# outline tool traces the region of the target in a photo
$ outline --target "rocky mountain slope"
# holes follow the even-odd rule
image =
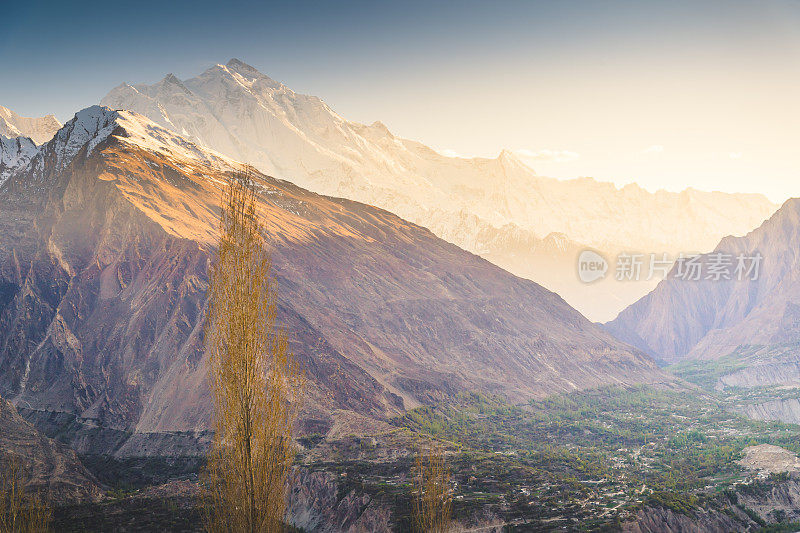
[[[134,113],[95,107],[82,111],[0,187],[0,390],[41,427],[62,436],[80,451],[132,455],[185,453],[202,448],[208,413],[201,331],[206,304],[207,270],[215,240],[221,183],[238,163],[198,146]],[[262,176],[259,211],[264,220],[280,290],[280,319],[289,332],[291,346],[310,377],[303,417],[303,431],[324,433],[338,420],[355,414],[381,420],[424,402],[445,398],[465,390],[477,390],[518,400],[609,383],[659,382],[667,379],[647,356],[621,343],[576,312],[557,295],[532,282],[520,279],[388,212],[352,201],[320,196],[284,181]]]
[[[30,139],[26,137],[19,137],[11,138],[0,135],[0,185],[17,169],[28,164],[33,156],[37,153],[37,148],[35,143]]]
[[[797,346],[800,338],[800,199],[788,200],[766,223],[742,238],[724,238],[712,253],[704,255],[698,261],[704,268],[699,280],[681,278],[677,268],[651,293],[623,311],[607,328],[617,336],[666,361],[673,362],[685,359],[716,359],[737,352],[739,359],[746,358],[750,383],[765,385],[772,381],[798,380]],[[753,275],[734,276],[740,254],[745,257],[748,270],[753,263],[746,258],[761,255],[756,280]],[[729,261],[730,279],[708,279],[711,266],[720,257]],[[771,368],[758,367],[755,363],[768,359]]]
[[[22,117],[6,107],[0,106],[0,136],[4,136],[9,138],[24,137],[28,137],[35,143],[39,145],[43,144],[50,140],[60,128],[62,126],[53,115],[47,115],[43,117],[32,118]]]
[[[91,500],[99,496],[100,490],[94,479],[78,460],[73,450],[44,436],[20,416],[14,406],[0,397],[0,466],[11,456],[19,458],[23,466],[26,490],[40,494],[53,502]]]
[[[234,58],[225,65],[214,65],[196,78],[181,80],[171,74],[154,85],[119,85],[100,102],[105,106],[139,112],[164,127],[240,161],[248,161],[267,174],[286,179],[318,193],[343,197],[381,207],[432,230],[436,235],[491,260],[518,275],[544,283],[594,320],[606,320],[652,288],[653,284],[630,285],[621,291],[617,283],[584,286],[575,277],[577,254],[552,245],[551,233],[570,243],[570,250],[591,247],[610,252],[619,249],[651,253],[710,250],[725,234],[741,235],[761,223],[777,207],[760,195],[710,193],[695,191],[649,193],[635,185],[620,188],[588,178],[563,181],[539,176],[512,153],[504,150],[497,158],[457,158],[445,156],[418,142],[396,137],[379,121],[369,126],[345,120],[317,97],[299,94]]]

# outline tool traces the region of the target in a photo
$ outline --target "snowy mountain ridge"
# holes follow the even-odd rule
[[[97,146],[114,134],[122,142],[135,146],[173,161],[182,162],[191,161],[211,168],[225,170],[237,168],[240,164],[210,149],[198,147],[181,136],[154,123],[148,118],[133,112],[124,110],[113,110],[106,107],[95,105],[77,112],[74,117],[63,126],[48,143],[38,147],[29,139],[25,137],[10,139],[0,136],[0,186],[12,173],[25,170],[30,167],[42,168],[49,164],[58,169],[64,169],[85,148],[87,158]]]

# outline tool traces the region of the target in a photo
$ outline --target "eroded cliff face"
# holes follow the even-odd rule
[[[0,467],[12,457],[18,458],[23,466],[25,489],[38,494],[55,504],[78,501],[89,501],[99,497],[100,489],[93,477],[81,464],[71,449],[44,436],[20,416],[12,404],[0,397]]]
[[[395,531],[397,524],[388,505],[364,493],[360,493],[353,489],[341,496],[338,477],[335,473],[318,471],[314,472],[299,468],[295,473],[295,481],[288,499],[287,521],[293,525],[304,530],[323,533],[344,532],[362,532]]]
[[[754,511],[768,523],[786,522],[790,523],[800,521],[800,481],[797,474],[793,474],[784,482],[773,484],[766,488],[760,490],[738,491],[738,503],[743,506]]]
[[[794,398],[788,399],[778,399],[757,403],[743,405],[734,409],[752,419],[770,421],[779,421],[792,424],[800,424],[800,399]]]
[[[93,108],[78,114],[31,162],[0,187],[0,388],[39,426],[86,452],[125,455],[201,453],[207,438],[209,404],[202,341],[209,263],[214,248],[221,187],[235,163],[205,151],[134,114]],[[259,214],[264,222],[280,294],[280,323],[288,330],[291,348],[309,377],[300,430],[326,434],[343,412],[379,421],[425,402],[445,399],[463,390],[478,390],[518,400],[606,384],[670,381],[645,355],[621,343],[574,311],[558,296],[529,281],[522,280],[385,211],[354,202],[319,196],[281,180],[259,175]]]
[[[623,524],[622,531],[626,533],[726,533],[737,531],[749,531],[758,529],[759,525],[754,522],[743,512],[737,509],[738,512],[733,511],[729,514],[721,511],[709,510],[703,510],[688,514],[679,513],[670,509],[647,507],[638,512],[634,520]]]
[[[766,525],[791,524],[800,519],[800,477],[798,473],[797,458],[791,453],[778,447],[763,444],[745,449],[747,457],[743,464],[748,468],[760,471],[760,475],[755,476],[746,484],[738,484],[717,497],[704,500],[702,507],[680,511],[663,507],[645,506],[636,513],[634,519],[622,524],[622,530],[629,533],[682,533],[686,532],[719,533],[737,531],[759,531]]]
[[[738,368],[720,377],[716,386],[719,391],[727,387],[749,388],[777,386],[789,386],[796,387],[800,386],[800,357],[795,348],[788,351],[784,348],[777,353],[773,350],[765,350],[741,361]]]

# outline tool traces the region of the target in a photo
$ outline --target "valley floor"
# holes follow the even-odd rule
[[[420,437],[435,439],[447,448],[455,493],[453,514],[460,531],[663,531],[797,531],[800,527],[800,467],[781,471],[781,466],[758,460],[744,467],[741,459],[755,457],[754,446],[768,444],[781,447],[789,455],[800,453],[800,425],[750,420],[731,407],[738,401],[731,392],[713,392],[689,385],[684,389],[610,388],[555,396],[520,406],[511,406],[498,399],[476,394],[461,396],[456,403],[412,410],[376,435],[349,435],[333,440],[313,435],[300,439],[305,448],[299,459],[295,489],[290,496],[290,521],[303,530],[409,530],[412,456]],[[57,509],[54,520],[58,530],[121,531],[169,530],[192,531],[201,529],[201,517],[196,505],[198,459],[184,458],[114,461],[97,457],[81,458],[109,489],[103,502]]]

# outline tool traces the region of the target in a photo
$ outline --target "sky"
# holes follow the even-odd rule
[[[634,181],[650,191],[693,189],[764,193],[776,203],[800,194],[800,1],[661,1],[395,2],[151,2],[0,2],[0,103],[25,116],[56,115],[63,123],[78,110],[97,102],[119,83],[154,83],[170,72],[185,80],[213,65],[237,57],[299,92],[317,95],[345,118],[366,123],[382,120],[396,135],[420,141],[451,155],[494,157],[504,148],[513,150],[542,175],[564,178],[589,176],[623,185]]]

